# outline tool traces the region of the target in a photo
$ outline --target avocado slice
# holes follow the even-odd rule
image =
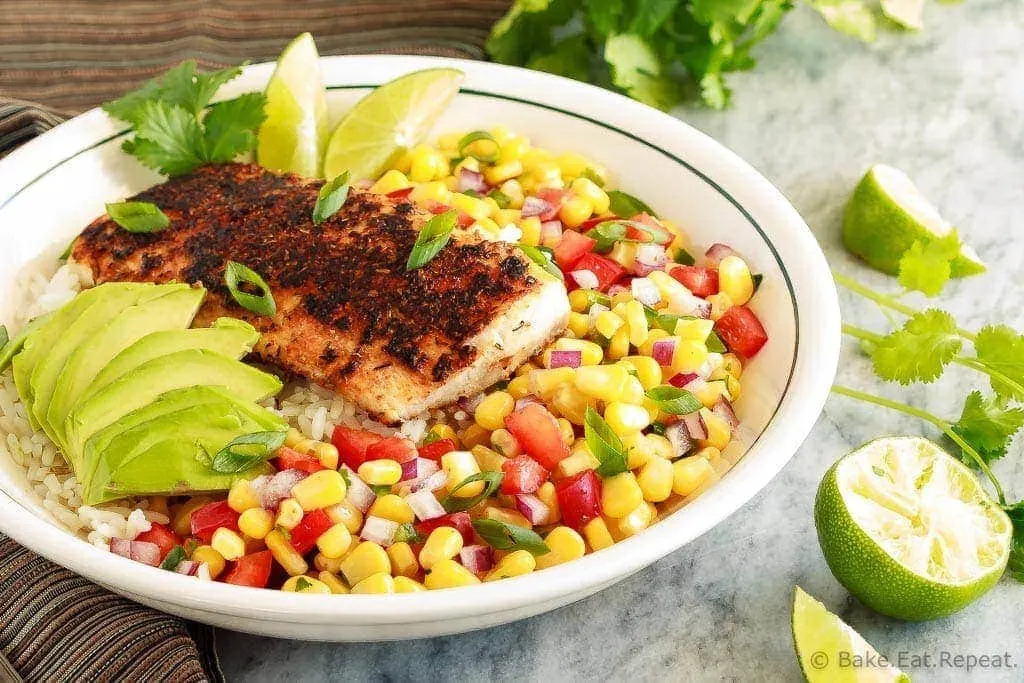
[[[26,337],[21,351],[13,360],[15,384],[19,395],[27,410],[28,417],[34,429],[39,428],[32,410],[34,403],[31,382],[31,378],[36,366],[47,353],[55,342],[74,320],[108,293],[124,290],[141,292],[156,285],[139,283],[110,283],[86,290],[78,295],[67,304],[53,313],[46,322]]]
[[[188,349],[157,358],[142,364],[79,403],[68,416],[65,424],[67,445],[73,459],[78,459],[89,437],[133,411],[149,404],[168,391],[200,384],[222,386],[240,400],[258,402],[279,392],[283,385],[278,378],[244,364],[237,360],[208,350]]]
[[[215,321],[212,327],[183,330],[154,332],[140,339],[113,358],[93,380],[88,389],[83,393],[82,398],[87,398],[144,363],[175,352],[190,349],[206,349],[228,357],[238,359],[250,352],[260,336],[254,327],[243,321],[230,318],[222,318]]]
[[[166,494],[225,489],[239,476],[251,478],[266,469],[262,464],[256,466],[251,473],[219,473],[212,470],[210,463],[213,456],[234,439],[242,435],[263,431],[284,431],[288,426],[267,411],[257,408],[267,415],[254,419],[253,408],[229,399],[218,403],[188,407],[140,424],[115,436],[98,456],[93,475],[84,490],[83,498],[89,505],[129,495]]]
[[[28,337],[52,317],[53,313],[48,313],[35,318],[30,321],[20,330],[16,336],[0,349],[0,372],[3,372],[12,361],[14,356],[22,350]]]
[[[168,392],[149,405],[129,413],[113,424],[101,430],[88,439],[81,455],[82,468],[75,470],[82,473],[80,479],[84,489],[89,490],[96,478],[95,474],[101,459],[105,457],[113,441],[123,434],[132,432],[137,426],[158,424],[165,416],[190,408],[201,407],[210,414],[217,415],[237,411],[259,426],[255,431],[280,431],[288,428],[285,421],[269,411],[254,404],[241,402],[220,387],[208,386],[191,386]],[[111,465],[107,465],[105,470],[109,473]],[[109,457],[105,462],[114,462]]]
[[[32,411],[36,420],[51,439],[59,443],[55,432],[46,421],[47,412],[58,377],[68,358],[78,348],[89,343],[94,336],[128,307],[162,296],[169,291],[168,287],[181,288],[185,285],[174,285],[162,286],[150,285],[144,289],[138,290],[102,287],[97,289],[101,294],[94,304],[85,310],[66,328],[60,331],[59,336],[49,340],[49,347],[32,371],[30,383],[33,400]]]
[[[119,352],[151,332],[162,330],[180,330],[190,325],[205,296],[204,289],[176,288],[159,297],[127,308],[107,325],[78,347],[67,359],[54,387],[44,423],[50,426],[57,438],[57,443],[64,447],[64,420],[95,377]]]

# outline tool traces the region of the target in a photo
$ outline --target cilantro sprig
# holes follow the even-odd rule
[[[195,60],[188,60],[122,97],[102,105],[108,114],[131,124],[134,136],[124,142],[121,147],[145,165],[169,176],[183,175],[204,164],[229,162],[241,154],[251,151],[256,146],[256,131],[265,118],[264,107],[266,99],[262,93],[247,93],[207,108],[221,86],[240,75],[242,67],[234,67],[205,74],[197,72]]]

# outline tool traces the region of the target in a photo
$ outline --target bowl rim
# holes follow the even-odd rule
[[[838,363],[841,334],[837,293],[825,258],[807,225],[778,189],[730,150],[684,122],[615,93],[569,79],[515,67],[459,59],[387,55],[321,56],[330,89],[368,88],[412,70],[453,66],[486,83],[486,89],[464,87],[463,94],[501,97],[551,109],[615,130],[676,159],[729,199],[763,237],[780,264],[793,300],[796,331],[792,373],[773,416],[743,457],[711,489],[641,533],[604,550],[538,573],[459,590],[430,591],[413,595],[348,595],[344,601],[323,600],[313,596],[200,581],[140,564],[99,549],[80,539],[68,544],[70,533],[39,517],[0,489],[0,529],[23,545],[85,577],[124,593],[187,609],[275,621],[317,624],[380,625],[446,620],[511,611],[591,592],[641,569],[701,536],[760,492],[793,457],[822,412]],[[23,190],[63,162],[124,134],[100,109],[93,109],[60,125],[0,160],[0,188],[19,187],[0,199],[0,211]],[[242,76],[225,88],[225,97],[252,89],[268,79],[274,63],[247,66]],[[768,224],[800,259],[785,263],[760,227]],[[686,157],[702,157],[697,163],[665,150],[687,148]],[[94,143],[68,157],[67,149],[80,147],[84,139]]]

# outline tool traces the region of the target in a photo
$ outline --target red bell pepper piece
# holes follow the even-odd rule
[[[387,459],[400,463],[404,463],[417,458],[417,451],[415,443],[405,437],[387,437],[370,445],[366,448],[365,461]]]
[[[501,492],[507,494],[522,494],[535,492],[548,477],[548,471],[536,461],[526,454],[507,459],[502,465],[504,475],[501,486]]]
[[[323,510],[315,510],[305,514],[299,524],[290,531],[290,543],[296,551],[303,555],[311,551],[315,545],[318,538],[325,532],[333,526],[333,522]]]
[[[278,463],[278,470],[295,469],[311,474],[321,470],[326,469],[315,456],[304,454],[283,445],[277,452],[276,456]]]
[[[182,539],[176,534],[165,526],[159,523],[153,522],[150,530],[140,534],[134,539],[137,541],[149,542],[158,546],[160,550],[160,560],[162,561],[173,548],[183,544]]]
[[[458,449],[454,441],[450,439],[442,439],[420,447],[418,450],[419,457],[440,462],[441,456]]]
[[[223,580],[226,583],[235,585],[262,588],[266,587],[269,580],[273,563],[272,553],[268,550],[246,555],[238,559]]]
[[[572,267],[573,271],[587,270],[593,273],[598,279],[598,290],[604,292],[626,273],[625,269],[617,262],[589,251],[582,255]]]
[[[574,270],[574,266],[585,253],[590,252],[597,243],[594,239],[571,230],[565,230],[562,235],[561,239],[554,249],[554,255],[556,263],[563,271],[568,272]]]
[[[569,526],[579,531],[591,520],[599,516],[601,512],[601,482],[594,470],[587,469],[571,477],[558,481],[555,486],[563,522]]]
[[[768,336],[763,326],[755,314],[745,306],[735,306],[726,310],[715,324],[714,329],[725,345],[732,351],[747,359],[756,355],[768,340]]]
[[[563,440],[556,418],[544,407],[536,403],[529,403],[508,416],[505,421],[506,427],[516,439],[522,449],[548,471],[554,469],[562,459],[570,455],[569,449]]]
[[[704,298],[717,293],[719,289],[719,278],[717,270],[702,267],[681,265],[674,268],[670,271],[670,275],[688,289],[696,296]]]
[[[366,460],[366,453],[369,446],[382,440],[383,437],[368,431],[338,425],[332,435],[332,443],[338,449],[341,460],[353,470],[357,470],[360,465]]]
[[[233,531],[238,531],[238,523],[239,514],[228,506],[227,501],[218,501],[199,508],[193,512],[190,519],[192,535],[198,537],[205,543],[210,543],[214,532],[219,528],[227,528]]]
[[[452,527],[459,531],[462,536],[465,545],[471,545],[474,541],[474,531],[471,518],[468,512],[455,512],[444,516],[420,522],[415,525],[415,530],[425,538],[435,529],[443,526]]]

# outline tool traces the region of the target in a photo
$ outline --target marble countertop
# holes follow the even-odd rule
[[[882,434],[933,434],[920,423],[834,396],[806,443],[782,473],[745,507],[701,538],[636,575],[583,601],[519,623],[470,634],[392,644],[305,644],[220,631],[219,650],[226,674],[233,680],[601,680],[799,680],[788,623],[792,591],[797,583],[838,613],[890,658],[930,654],[935,666],[904,669],[919,681],[1007,681],[1024,679],[1024,587],[1006,580],[958,615],[936,623],[905,624],[876,615],[858,603],[832,577],[818,548],[812,518],[813,492],[827,467],[854,446]],[[871,163],[885,161],[908,172],[991,266],[989,275],[953,284],[944,299],[968,328],[998,320],[1024,327],[1024,244],[1014,239],[1024,213],[1024,5],[1018,0],[975,0],[959,5],[927,4],[927,28],[920,36],[885,33],[870,47],[832,33],[810,12],[799,8],[760,50],[757,70],[733,78],[736,106],[725,114],[690,108],[678,115],[739,153],[783,190],[813,229],[834,267],[882,287],[892,283],[855,264],[840,247],[839,229],[842,206],[859,177]],[[957,413],[964,394],[954,384],[974,377],[963,375],[925,389],[884,387],[873,380],[867,361],[848,343],[839,367],[841,383],[908,398],[940,415]],[[1009,654],[1018,668],[1004,671],[939,667],[942,652],[966,655]],[[843,296],[844,317],[880,331],[887,321],[866,302]],[[1024,465],[1001,462],[999,471],[1019,496],[1024,494]]]

